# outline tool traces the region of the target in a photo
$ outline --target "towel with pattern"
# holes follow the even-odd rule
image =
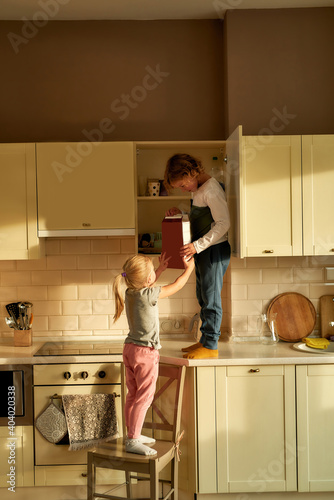
[[[70,395],[63,395],[62,397],[64,410],[67,423],[70,446],[69,449],[73,451],[96,446],[103,442],[118,438],[119,436],[114,394],[103,394]]]

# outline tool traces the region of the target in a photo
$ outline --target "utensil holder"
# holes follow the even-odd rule
[[[33,330],[30,329],[26,330],[14,330],[14,346],[17,347],[27,347],[32,345],[32,331]]]

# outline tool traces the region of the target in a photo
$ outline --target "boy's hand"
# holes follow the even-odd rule
[[[195,254],[197,253],[193,244],[194,243],[190,243],[188,244],[183,246],[180,250],[180,255],[181,257],[190,258]]]
[[[165,212],[165,216],[171,216],[179,214],[183,213],[182,212],[182,211],[176,207],[173,207],[171,208]]]

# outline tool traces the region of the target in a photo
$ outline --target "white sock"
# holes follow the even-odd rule
[[[147,436],[141,435],[140,434],[139,438],[138,438],[141,443],[146,444],[153,444],[157,441],[155,439]]]
[[[144,444],[138,439],[131,439],[127,438],[125,442],[125,451],[127,452],[139,454],[144,455],[153,455],[157,454],[157,451],[149,447]]]

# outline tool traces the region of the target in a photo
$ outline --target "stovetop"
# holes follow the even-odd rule
[[[46,342],[33,356],[48,356],[93,355],[118,355],[122,353],[123,349],[123,344],[117,344],[109,341],[99,341],[94,340],[90,341],[64,341]]]

